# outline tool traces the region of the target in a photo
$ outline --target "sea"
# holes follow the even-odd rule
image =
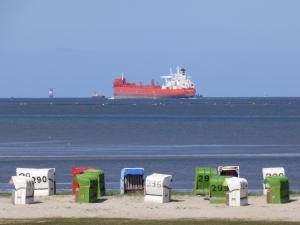
[[[194,99],[150,100],[98,100],[87,98],[22,99],[13,98],[7,99],[0,99],[0,192],[10,191],[12,187],[8,182],[11,176],[16,175],[16,167],[45,168],[56,168],[58,192],[70,191],[72,178],[71,167],[92,167],[104,170],[107,190],[119,191],[120,182],[120,172],[123,167],[144,167],[146,175],[156,172],[169,174],[173,176],[172,190],[181,191],[193,191],[194,171],[196,167],[217,167],[221,165],[231,165],[240,167],[240,176],[248,179],[250,191],[262,191],[262,167],[284,167],[287,175],[290,180],[290,188],[294,191],[300,191],[300,121],[300,98],[204,98]]]

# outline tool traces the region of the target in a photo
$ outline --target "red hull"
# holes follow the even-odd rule
[[[133,83],[127,83],[125,79],[121,79],[116,79],[114,83],[114,97],[118,99],[135,98],[150,98],[154,99],[159,98],[189,98],[194,97],[196,93],[196,89],[195,88],[183,89],[162,89],[162,87],[161,86],[152,84],[153,85],[137,85]]]

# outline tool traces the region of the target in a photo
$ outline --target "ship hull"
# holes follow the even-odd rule
[[[114,99],[167,99],[174,98],[172,99],[183,98],[190,98],[192,97],[188,97],[183,95],[169,96],[153,95],[146,95],[136,94],[138,95],[134,94],[116,94],[115,96],[114,94]]]
[[[100,100],[105,99],[105,96],[92,96],[91,98],[95,100]]]
[[[153,88],[136,88],[128,87],[130,88],[122,87],[115,87],[114,94],[114,98],[117,99],[159,99],[180,98],[190,98],[195,96],[196,89],[179,89],[173,90],[169,89]]]

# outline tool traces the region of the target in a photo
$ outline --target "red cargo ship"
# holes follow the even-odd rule
[[[170,74],[166,76],[161,76],[165,81],[164,85],[158,85],[153,82],[149,85],[145,85],[132,83],[128,83],[124,77],[119,78],[115,79],[113,84],[114,90],[114,99],[142,99],[140,98],[148,99],[171,98],[187,98],[194,97],[196,93],[196,89],[193,83],[190,79],[186,74],[185,69],[177,67],[176,71],[177,72],[173,74],[170,70]]]

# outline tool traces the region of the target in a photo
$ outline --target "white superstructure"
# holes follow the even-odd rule
[[[176,73],[173,73],[171,69],[170,72],[170,74],[166,76],[161,76],[161,78],[165,80],[165,82],[162,86],[162,89],[186,89],[195,88],[195,86],[193,82],[192,83],[191,78],[189,75],[188,77],[184,68],[177,67],[176,69]]]

